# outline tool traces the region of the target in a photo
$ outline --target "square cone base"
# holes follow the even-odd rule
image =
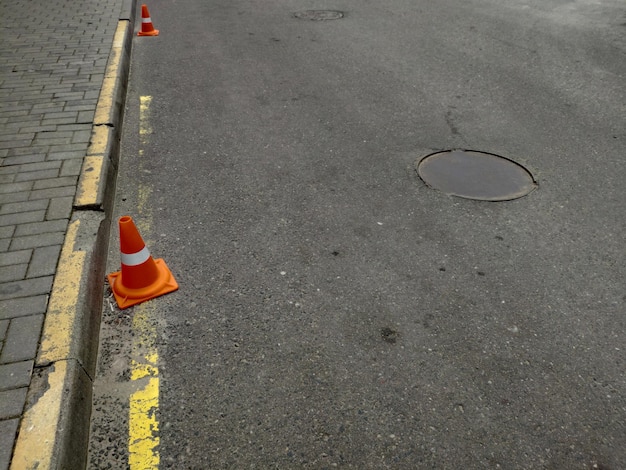
[[[146,32],[140,31],[137,34],[137,36],[158,36],[159,34],[159,30],[155,29],[154,29],[151,31]]]
[[[163,259],[156,259],[154,261],[159,271],[159,277],[154,285],[139,289],[129,289],[124,287],[121,281],[121,271],[115,272],[107,275],[107,278],[119,308],[123,310],[127,308],[157,297],[176,291],[179,287],[171,272]],[[118,281],[122,286],[116,285]]]

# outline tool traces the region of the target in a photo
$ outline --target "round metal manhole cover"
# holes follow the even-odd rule
[[[343,12],[334,10],[307,10],[294,13],[295,17],[300,19],[313,21],[317,21],[334,20],[343,18],[344,16]]]
[[[421,179],[429,186],[447,194],[469,199],[489,201],[503,201],[515,199],[525,196],[535,189],[537,185],[531,173],[518,163],[504,157],[479,151],[453,150],[431,154],[420,160],[417,165],[417,170]]]

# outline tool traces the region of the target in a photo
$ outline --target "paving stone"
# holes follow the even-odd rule
[[[89,143],[89,142],[91,138],[91,129],[84,131],[79,131],[75,132],[73,137],[72,138],[72,142],[75,143]]]
[[[28,134],[24,133],[18,133],[14,134],[6,133],[0,133],[0,143],[2,142],[27,140],[31,141],[35,138],[35,134],[33,133]]]
[[[12,213],[5,215],[0,215],[0,226],[9,225],[17,225],[26,223],[42,221],[45,220],[46,210],[39,210],[35,211],[16,213]]]
[[[0,283],[14,281],[23,280],[26,276],[26,272],[28,268],[28,264],[16,264],[12,265],[3,267],[0,271]]]
[[[83,163],[82,159],[71,159],[67,160],[64,160],[62,164],[61,170],[59,176],[63,177],[66,176],[76,176],[80,175],[82,164]]]
[[[58,126],[54,125],[42,126],[39,125],[35,126],[19,127],[19,133],[25,133],[32,132],[36,133],[45,132],[53,132],[57,130]]]
[[[15,388],[26,387],[30,384],[30,380],[34,363],[34,360],[26,360],[28,361],[23,361],[6,364],[0,364],[0,391]]]
[[[63,186],[63,187],[34,190],[30,192],[29,200],[47,199],[63,197],[64,196],[73,196],[76,191],[76,186]]]
[[[69,91],[71,92],[63,92],[55,93],[54,96],[56,98],[64,98],[68,100],[83,100],[85,97],[85,93],[83,92]],[[63,58],[59,57],[59,61]]]
[[[0,208],[0,215],[29,212],[48,208],[49,200],[44,199],[37,200],[4,204]]]
[[[0,185],[3,184],[10,183],[14,182],[17,176],[18,176],[15,172],[10,174],[0,174]]]
[[[78,122],[92,122],[94,119],[95,114],[95,110],[93,111],[83,111],[79,112],[78,118]]]
[[[68,145],[58,146],[51,148],[47,158],[50,161],[58,160],[75,159],[82,159],[86,152],[87,144],[66,144]]]
[[[56,232],[54,233],[45,233],[34,235],[18,237],[13,237],[10,246],[10,250],[20,250],[45,246],[58,245],[62,245],[65,237],[65,232]]]
[[[30,236],[56,232],[61,232],[65,233],[69,221],[65,219],[58,219],[60,220],[47,221],[18,225],[16,231],[15,229],[14,237]]]
[[[32,144],[32,139],[21,139],[19,140],[15,140],[0,142],[0,149],[5,148],[9,149],[13,149],[23,147],[28,147]]]
[[[10,193],[24,191],[29,191],[32,187],[33,183],[30,181],[25,181],[27,182],[22,182],[0,185],[0,194],[6,193]]]
[[[55,274],[62,246],[60,245],[35,248],[32,259],[29,266],[26,274],[26,278],[33,278]]]
[[[22,202],[27,201],[30,196],[30,191],[25,191],[23,192],[19,192],[7,194],[0,194],[0,204],[6,204],[11,203]]]
[[[0,420],[4,420],[19,417],[23,410],[25,403],[27,391],[27,387],[22,388],[0,391]]]
[[[15,157],[36,154],[42,154],[47,155],[49,150],[49,146],[31,146],[29,147],[23,148],[9,149],[7,156],[11,157]]]
[[[7,226],[0,226],[0,238],[11,238],[13,235],[15,231],[15,226],[9,225]]]
[[[52,285],[53,277],[51,276],[36,278],[14,282],[0,283],[0,301],[22,297],[26,297],[35,296],[43,294],[49,294]],[[0,311],[0,317],[5,315],[5,311]],[[3,317],[7,318],[8,316]]]
[[[56,92],[63,92],[71,89],[66,86],[61,85],[61,81],[60,77],[55,76],[53,81],[51,81],[48,85],[44,84],[44,88],[43,88],[45,92],[52,92],[53,94],[53,98]]]
[[[4,342],[10,321],[11,320],[6,319],[4,320],[0,320],[0,342]],[[2,348],[0,345],[0,352]]]
[[[7,111],[28,111],[33,108],[32,107],[32,106],[26,104],[22,104],[21,105],[19,101],[7,101],[1,109],[0,107],[0,114],[2,114],[2,111],[6,110]]]
[[[20,419],[15,419],[4,420],[0,421],[0,470],[8,470],[12,453],[13,443],[16,437]]]
[[[71,215],[73,202],[73,196],[71,197],[63,197],[51,199],[46,217],[46,220],[65,219],[69,219]]]
[[[23,164],[18,167],[20,173],[33,172],[31,171],[54,170],[58,170],[61,168],[62,162],[54,161],[44,161],[40,162]]]
[[[57,177],[59,173],[59,169],[55,168],[54,169],[42,170],[31,172],[22,172],[17,175],[15,179],[16,182],[24,181],[39,180],[49,178],[53,178]]]
[[[44,314],[19,317],[11,319],[6,336],[3,349],[0,355],[0,363],[8,363],[34,359],[36,356],[44,318]]]
[[[33,190],[47,189],[59,187],[69,186],[76,187],[78,179],[76,176],[65,176],[63,177],[53,178],[47,179],[43,179],[35,182],[33,186]]]
[[[4,300],[0,300],[0,320],[4,321],[10,318],[16,318],[21,316],[25,316],[42,313],[46,312],[48,301],[48,292],[43,295],[19,298]]]
[[[75,124],[71,124],[60,126],[58,126],[59,130],[70,131],[88,131],[90,132],[92,127],[92,123],[79,123]]]
[[[21,264],[25,263],[28,264],[31,258],[32,254],[32,250],[28,249],[29,250],[13,251],[4,253],[0,253],[0,266],[7,266],[17,264]]]
[[[69,111],[88,111],[95,110],[97,103],[97,99],[83,99],[79,101],[68,101],[65,106],[64,110]],[[83,95],[86,91],[82,91]]]
[[[53,118],[49,117],[41,121],[41,125],[45,125],[66,124],[79,122],[77,119],[78,113],[73,114],[75,115],[70,116],[60,117],[65,113],[57,113],[58,117]],[[2,148],[1,144],[0,148]]]
[[[37,137],[33,140],[33,144],[38,145],[63,145],[72,143],[72,133],[60,132],[51,132],[49,133],[41,133],[37,134]]]
[[[33,112],[34,111],[60,112],[62,112],[64,107],[65,103],[64,101],[58,101],[52,102],[46,101],[46,102],[34,104],[32,107]],[[53,94],[53,99],[58,94]]]
[[[0,168],[0,175],[15,175],[19,172],[17,167],[3,166],[1,167]],[[8,159],[5,159],[7,158],[3,159],[3,164]]]
[[[28,110],[24,110],[22,109],[20,110],[10,110],[2,111],[1,115],[4,117],[15,117],[28,116]]]

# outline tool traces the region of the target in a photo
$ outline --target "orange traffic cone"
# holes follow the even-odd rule
[[[121,271],[112,273],[107,276],[108,280],[120,309],[124,309],[142,302],[174,291],[178,289],[178,285],[168,267],[162,259],[153,260],[133,221],[130,216],[124,216],[119,219],[121,254]]]
[[[153,26],[147,6],[144,3],[142,6],[142,26],[141,31],[138,32],[137,36],[156,36],[159,34],[159,30],[156,30]]]

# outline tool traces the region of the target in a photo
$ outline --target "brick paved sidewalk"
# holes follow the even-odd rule
[[[81,169],[90,141],[96,108],[116,28],[123,11],[130,10],[129,2],[122,0],[14,0],[0,3],[0,349],[0,470],[9,467],[34,368],[50,294],[61,250],[74,209],[73,202]]]

